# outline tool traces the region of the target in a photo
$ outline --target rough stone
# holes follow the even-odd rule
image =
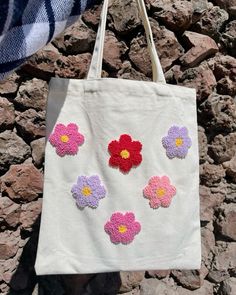
[[[209,147],[209,150],[212,157],[215,161],[216,163],[220,164],[224,162],[229,161],[236,155],[236,148],[235,150],[236,142],[236,133],[231,133],[226,136],[224,136],[221,134],[215,136]]]
[[[124,42],[119,42],[113,33],[109,31],[106,35],[105,37],[104,56],[103,55],[104,62],[111,71],[120,69],[122,64],[122,57],[128,49]]]
[[[180,32],[178,31],[183,31],[189,28],[192,22],[193,8],[192,3],[188,1],[184,0],[171,1],[169,0],[166,1],[162,0],[160,1],[152,0],[150,1],[149,1],[154,11],[154,17],[161,21],[167,28],[173,31]]]
[[[229,96],[225,95],[221,95],[213,93],[199,106],[199,122],[205,122],[205,130],[213,129],[215,133],[216,132],[220,133],[231,132],[236,131],[236,104],[233,98]]]
[[[221,30],[227,21],[229,17],[228,13],[224,10],[217,6],[213,6],[211,9],[207,10],[196,24],[194,24],[194,30],[195,30],[200,33],[203,34],[207,35],[217,40],[219,39]]]
[[[165,76],[166,82],[170,84],[174,84],[174,85],[178,83],[178,80],[182,77],[183,73],[181,69],[181,66],[179,65],[176,65],[172,66],[166,73],[165,71]]]
[[[7,129],[12,129],[14,125],[15,118],[14,109],[14,105],[7,100],[6,98],[2,97],[0,97],[0,131],[4,131]]]
[[[45,139],[43,136],[42,138],[32,141],[30,145],[31,145],[32,151],[32,155],[34,162],[37,167],[40,167],[43,163],[45,151]]]
[[[61,51],[67,54],[68,55],[74,55],[88,52],[92,50],[95,40],[96,35],[94,31],[88,28],[88,26],[84,24],[81,20],[79,20],[65,30],[60,36],[55,39],[54,38],[53,44]]]
[[[2,184],[1,188],[1,192],[6,195],[13,200],[24,202],[28,202],[33,200],[37,198],[38,196],[42,194],[43,186],[43,175],[39,171],[33,164],[21,164],[19,165],[12,165],[7,173],[1,178]]]
[[[228,271],[232,270],[236,268],[236,244],[235,242],[227,243],[222,241],[218,241],[216,244],[215,253],[211,269],[209,272],[208,277],[212,282],[218,283],[230,277]]]
[[[19,132],[24,139],[28,142],[29,142],[40,137],[44,137],[45,135],[46,130],[45,123],[45,111],[40,111],[38,112],[33,109],[29,109],[25,111],[21,113],[22,112],[17,112],[16,122],[16,126]]]
[[[207,139],[204,128],[200,126],[198,126],[198,134],[199,150],[199,155],[200,163],[204,163],[207,159],[207,154],[208,150]]]
[[[135,80],[151,81],[149,80],[151,79],[145,76],[145,75],[140,72],[139,72],[134,69],[129,61],[125,61],[121,66],[121,68],[118,72],[117,77],[124,79]]]
[[[140,295],[148,295],[161,294],[174,295],[178,295],[177,287],[175,286],[170,286],[170,285],[156,279],[151,278],[149,279],[145,279],[141,282]]]
[[[193,67],[197,65],[202,61],[208,57],[214,54],[218,51],[218,47],[214,40],[208,36],[200,34],[194,32],[186,31],[183,36],[183,39],[186,43],[188,47],[192,47],[180,58],[180,60],[184,66]]]
[[[226,175],[230,177],[233,182],[236,183],[236,154],[230,161],[226,162],[223,163],[223,166],[226,170]]]
[[[220,194],[212,194],[210,188],[200,185],[199,191],[200,195],[200,215],[201,221],[208,222],[209,222],[213,219],[214,209],[223,202],[224,198],[224,195]]]
[[[204,279],[208,273],[208,272],[207,268],[203,265],[200,270],[176,270],[172,271],[172,274],[181,285],[186,288],[192,290],[198,289],[203,285]]]
[[[224,237],[229,239],[232,240],[236,241],[236,204],[223,204],[218,208],[217,213],[218,217],[216,223],[218,232]]]
[[[236,20],[234,20],[227,24],[227,25],[221,39],[226,47],[232,55],[236,57],[235,49],[236,47]],[[236,11],[236,7],[235,5],[235,9]]]
[[[55,75],[56,65],[57,60],[60,58],[60,54],[58,50],[50,43],[42,49],[40,50],[27,60],[27,61],[22,67],[25,71],[35,77],[42,79],[49,79],[53,76]]]
[[[215,89],[216,85],[216,81],[215,76],[214,76],[212,71],[206,63],[204,63],[199,66],[194,68],[190,68],[184,71],[182,76],[178,79],[178,84],[188,87],[193,88],[195,88],[197,92],[197,99],[199,102],[205,100],[212,92]]]
[[[20,218],[21,228],[25,230],[30,231],[32,230],[32,227],[41,212],[42,206],[42,200],[41,198],[36,201],[31,202],[27,204],[23,204],[21,208]]]
[[[119,291],[122,292],[122,293],[131,291],[133,288],[137,287],[144,278],[144,272],[120,272],[121,286]]]
[[[26,158],[30,156],[30,148],[21,138],[17,136],[15,132],[12,132],[7,130],[6,132],[0,133],[0,164],[1,162],[0,169],[0,173],[4,172],[8,169],[10,165],[15,164],[22,163]]]
[[[232,183],[228,183],[227,185],[227,189],[226,200],[228,202],[236,203],[236,184]]]
[[[22,83],[18,91],[17,96],[14,101],[15,101],[20,108],[25,110],[26,109],[31,108],[36,110],[41,111],[45,110],[46,106],[46,101],[48,93],[48,85],[45,81],[34,78],[34,79],[28,81],[24,83]]]
[[[164,71],[171,67],[172,64],[183,54],[184,50],[182,46],[179,43],[176,37],[173,32],[167,29],[163,26],[159,26],[158,22],[157,22],[153,19],[150,18],[150,22],[152,29],[154,40],[158,53]]]
[[[2,81],[0,81],[0,95],[11,95],[15,94],[18,88],[19,84],[19,76],[15,73],[12,74],[7,77],[7,78]]]
[[[204,264],[209,270],[211,267],[211,262],[214,256],[215,244],[215,237],[213,233],[213,227],[212,222],[209,222],[206,227],[202,227],[201,229],[201,233],[202,251],[202,264]]]
[[[224,281],[223,282],[221,286],[219,291],[219,295],[235,295],[236,293],[236,278],[234,277],[232,277]]]
[[[194,24],[201,18],[202,14],[212,6],[207,0],[193,0],[191,1],[193,8],[193,13],[192,20],[192,24]]]
[[[98,26],[100,20],[101,8],[103,6],[99,5],[94,5],[94,6],[90,8],[91,9],[85,11],[82,16],[82,19],[87,25],[92,27],[95,28]]]
[[[236,0],[214,0],[214,3],[222,8],[226,10],[230,10],[231,7],[236,6]]]
[[[118,0],[112,0],[111,2],[110,0],[109,14],[110,26],[111,28],[116,30],[117,33],[126,35],[131,32],[135,29],[141,24],[141,19],[140,21],[138,9],[136,1],[130,0],[126,0],[122,1]]]
[[[203,285],[199,289],[191,291],[180,287],[177,289],[178,295],[213,295],[213,284],[212,284],[206,280],[204,280]]]
[[[216,78],[217,82],[217,92],[220,94],[227,94],[232,96],[236,95],[236,59],[228,55],[217,54],[214,58],[210,59],[208,63],[214,74]]]
[[[151,270],[147,271],[147,272],[150,277],[161,279],[169,276],[171,272],[170,270]]]
[[[3,232],[0,232],[0,260],[5,260],[10,258],[14,256],[16,253],[19,247],[18,242],[19,244],[19,230],[15,231],[15,232],[7,230]]]
[[[170,31],[164,27],[159,25],[154,19],[149,19],[152,27],[153,35],[156,47],[158,51],[161,63],[164,71],[171,67],[172,63],[176,60],[182,55],[183,49],[177,40],[173,32]],[[138,36],[131,41],[129,56],[131,60],[139,70],[147,76],[151,76],[152,72],[150,56],[144,36]]]
[[[21,205],[15,203],[10,199],[7,197],[0,197],[0,223],[5,222],[10,227],[14,227],[18,225],[19,223]]]
[[[222,166],[223,165],[217,165],[206,163],[204,163],[204,164],[200,166],[200,176],[202,184],[204,184],[207,186],[211,186],[215,184],[215,183],[219,183],[225,175],[225,171]]]
[[[55,72],[58,77],[69,78],[76,78],[81,79],[86,77],[89,67],[91,60],[91,54],[89,53],[84,53],[75,56],[71,55],[67,56],[63,56],[57,61],[56,66],[56,70]]]

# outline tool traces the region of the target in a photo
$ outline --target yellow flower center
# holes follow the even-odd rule
[[[66,143],[67,141],[68,143],[69,137],[66,135],[62,135],[60,138],[62,142]]]
[[[86,197],[90,196],[92,192],[91,188],[89,186],[85,186],[82,190],[82,194]]]
[[[125,149],[126,150],[122,150],[120,153],[120,155],[123,159],[127,159],[131,156],[130,155],[129,151]]]
[[[177,147],[182,146],[183,142],[183,139],[179,137],[180,138],[176,138],[175,140],[175,144]]]
[[[161,198],[165,195],[166,191],[164,188],[160,188],[156,190],[156,194],[158,198]]]
[[[127,227],[125,225],[121,225],[118,227],[118,231],[121,233],[125,233],[127,231]]]

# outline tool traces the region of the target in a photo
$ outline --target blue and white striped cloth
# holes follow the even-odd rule
[[[43,47],[66,28],[78,19],[79,15],[96,3],[99,3],[103,1],[91,0],[0,0],[0,79],[2,79],[13,70],[18,67],[30,56]]]

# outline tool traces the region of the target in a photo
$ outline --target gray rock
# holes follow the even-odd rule
[[[1,162],[0,169],[0,173],[4,172],[8,169],[10,165],[24,162],[25,159],[30,156],[30,147],[14,132],[8,131],[4,131],[6,132],[0,133],[0,164]]]
[[[22,113],[20,112],[17,113],[16,122],[16,126],[19,132],[24,139],[28,142],[38,138],[46,136],[45,135],[46,130],[45,123],[45,111],[41,111],[37,112],[33,109],[29,109]]]
[[[46,107],[46,101],[48,93],[48,85],[45,81],[34,78],[34,79],[28,81],[24,83],[22,83],[17,93],[17,96],[14,101],[16,102],[17,106],[25,110],[31,108],[40,111],[44,111]]]
[[[219,7],[215,6],[213,6],[213,7],[205,12],[200,19],[194,26],[194,30],[195,30],[200,33],[203,34],[207,35],[217,40],[218,40],[220,36],[220,32],[227,20],[228,20],[229,16],[227,12]]]
[[[219,295],[235,295],[236,293],[236,278],[234,277],[232,277],[228,279],[224,281],[223,281],[222,285],[219,291]]]
[[[54,40],[53,39],[53,44],[61,51],[65,53],[67,54],[65,55],[74,55],[84,53],[91,51],[94,44],[96,35],[94,31],[92,30],[80,20],[79,20],[65,30],[65,32],[58,37]]]
[[[236,131],[236,104],[233,98],[229,96],[225,95],[220,95],[213,92],[201,106],[200,105],[199,112],[200,118],[198,119],[202,122],[205,122],[206,130],[213,130],[218,133],[223,132],[223,133],[228,132],[232,132]]]
[[[10,199],[7,197],[0,197],[0,223],[2,222],[6,222],[9,227],[14,227],[18,225],[20,216],[21,207],[20,205],[15,203]]]
[[[178,295],[177,287],[175,286],[168,285],[167,283],[157,280],[159,279],[154,279],[153,278],[149,279],[145,279],[141,282],[140,289],[140,295],[157,295],[161,294],[172,295]]]
[[[122,0],[124,1],[117,0],[113,0],[111,1],[110,2],[109,13],[109,17],[107,18],[111,21],[110,26],[110,27],[116,30],[119,34],[123,34],[125,35],[129,33],[135,29],[141,24],[141,19],[140,21],[138,9],[136,1],[132,0]]]
[[[2,97],[0,97],[0,131],[4,131],[7,129],[13,129],[15,118],[14,109],[14,105],[7,100],[6,98]]]
[[[45,152],[45,137],[42,137],[42,138],[32,141],[30,145],[31,145],[32,151],[32,155],[34,162],[37,167],[40,167],[43,163]]]
[[[211,153],[212,157],[215,161],[215,162],[220,164],[224,162],[228,161],[232,159],[236,153],[236,148],[235,150],[236,142],[236,133],[231,133],[226,136],[224,136],[221,134],[218,135],[214,138],[209,147],[210,155]]]
[[[223,204],[218,208],[217,213],[217,215],[218,217],[216,221],[217,229],[222,236],[231,240],[236,241],[236,204]]]

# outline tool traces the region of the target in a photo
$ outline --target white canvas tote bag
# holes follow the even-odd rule
[[[153,82],[135,81],[101,77],[102,60],[108,0],[105,0],[90,70],[86,80],[74,80],[53,78],[50,87],[47,112],[47,134],[43,207],[37,256],[35,268],[38,275],[51,274],[68,274],[161,269],[200,269],[201,254],[200,245],[198,140],[197,135],[196,101],[195,90],[166,84],[153,41],[150,25],[143,0],[136,0],[145,29],[153,67]]]

